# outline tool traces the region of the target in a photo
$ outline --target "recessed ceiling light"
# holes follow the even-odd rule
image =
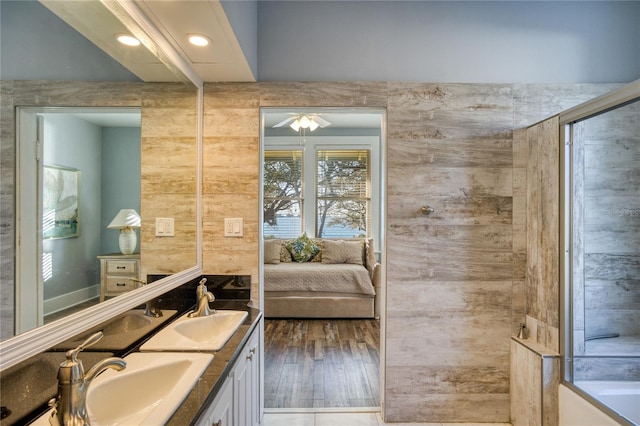
[[[117,40],[121,43],[128,46],[139,46],[141,43],[138,39],[128,34],[120,34],[116,36]]]
[[[205,36],[197,34],[190,34],[189,36],[188,34],[188,39],[191,44],[199,47],[203,47],[208,45],[209,43],[209,39]]]

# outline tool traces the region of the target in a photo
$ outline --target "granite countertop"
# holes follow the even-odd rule
[[[262,317],[262,311],[248,306],[248,300],[217,300],[211,304],[214,309],[227,310],[242,310],[248,312],[248,316],[220,351],[215,352],[199,351],[213,354],[213,359],[186,398],[167,423],[169,425],[183,425],[195,424],[204,410],[203,406],[213,401],[250,335],[258,326]],[[49,409],[45,404],[48,399],[57,392],[57,366],[64,360],[65,352],[45,352],[15,367],[16,378],[23,377],[17,383],[12,378],[12,370],[5,372],[2,382],[4,396],[11,394],[22,400],[27,404],[7,401],[12,412],[11,416],[0,421],[1,425],[12,424],[16,421],[27,422],[37,418]],[[115,353],[104,351],[83,351],[79,358],[83,360],[87,369],[98,361],[109,356],[124,356],[139,351],[140,346],[164,326],[180,316],[171,311],[170,320],[158,325],[157,329],[145,336],[138,336],[138,341],[124,352]],[[50,380],[35,389],[33,380],[40,382],[43,376]],[[27,386],[25,391],[19,391],[19,385]]]

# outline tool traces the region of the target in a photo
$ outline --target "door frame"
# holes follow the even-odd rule
[[[259,286],[258,302],[261,309],[264,305],[264,256],[263,201],[264,197],[263,186],[264,153],[265,145],[264,136],[265,124],[264,115],[266,111],[277,109],[282,110],[286,109],[297,110],[316,110],[347,111],[371,112],[380,113],[381,117],[380,128],[380,145],[379,149],[380,165],[380,240],[379,245],[381,269],[381,281],[379,298],[380,314],[380,354],[379,377],[380,413],[384,419],[386,372],[386,301],[387,279],[386,273],[387,255],[386,230],[387,222],[386,209],[388,196],[386,191],[387,175],[387,107],[337,107],[333,108],[306,106],[302,107],[259,107],[259,126],[260,130],[259,139],[259,202],[258,240],[259,262],[258,266]],[[260,386],[260,420],[264,417],[264,367],[261,371]],[[260,354],[262,366],[264,366],[265,348],[264,343]],[[262,324],[261,336],[264,336],[264,320]],[[350,412],[349,408],[338,409],[343,412]]]

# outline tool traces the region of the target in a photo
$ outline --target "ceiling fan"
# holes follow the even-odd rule
[[[289,113],[293,116],[288,118],[273,126],[275,128],[283,127],[287,125],[297,132],[301,129],[308,129],[312,131],[316,130],[318,127],[323,128],[328,126],[332,123],[322,118],[317,114],[303,114]]]

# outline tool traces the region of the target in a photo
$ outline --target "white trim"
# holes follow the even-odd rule
[[[42,161],[37,160],[37,156],[42,154],[41,144],[36,143],[41,135],[41,124],[36,111],[28,108],[18,108],[16,112],[16,174],[17,178],[15,190],[16,198],[16,222],[15,311],[14,333],[18,334],[24,331],[32,329],[43,324],[42,295],[42,277],[37,271],[41,271],[42,245],[38,235],[40,235],[41,216],[40,205],[35,194],[39,194]],[[26,285],[16,285],[23,282]]]
[[[43,302],[44,312],[44,316],[61,311],[73,306],[83,303],[100,296],[100,283],[92,286],[83,288],[75,291],[48,299]]]
[[[172,275],[149,285],[131,291],[124,295],[107,300],[99,304],[24,333],[16,337],[0,342],[0,371],[10,367],[37,354],[50,347],[72,337],[85,330],[144,303],[151,298],[157,297],[169,291],[190,280],[199,278],[202,274],[201,267],[197,266]]]

